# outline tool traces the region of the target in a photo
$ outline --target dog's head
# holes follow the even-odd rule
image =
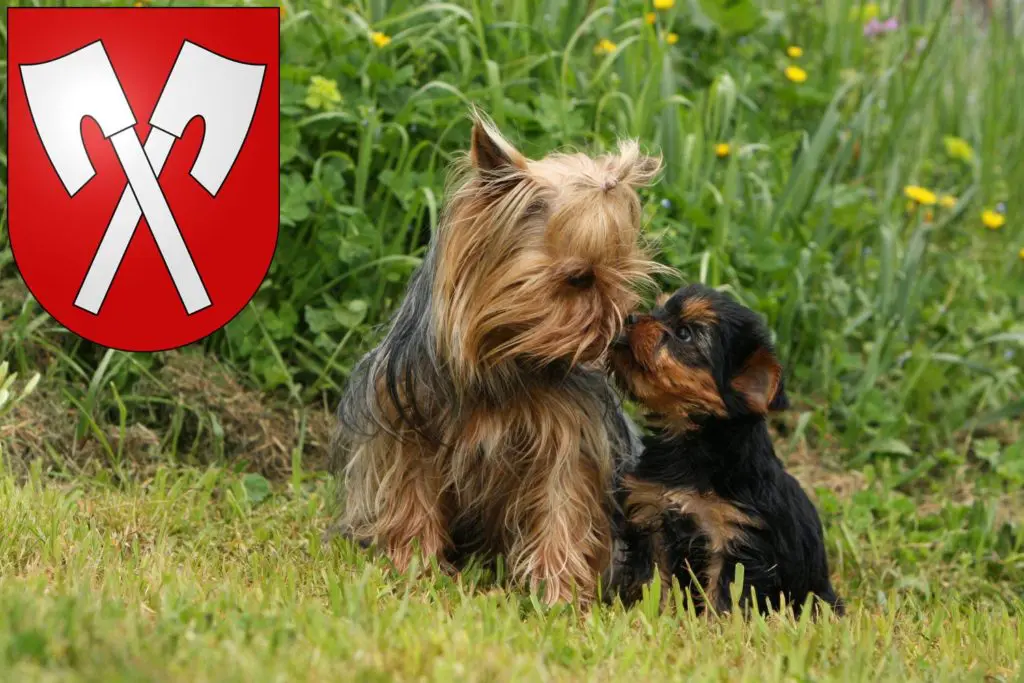
[[[668,427],[685,431],[705,417],[733,418],[748,415],[760,415],[789,407],[783,386],[782,368],[776,357],[768,329],[759,316],[727,295],[700,285],[690,285],[665,298],[650,314],[630,316],[623,331],[612,346],[611,360],[614,373],[625,389]]]
[[[489,123],[479,117],[475,120],[464,183],[454,192],[441,227],[437,274],[433,290],[436,331],[441,348],[462,367],[482,368],[512,359],[542,366],[561,359],[573,363],[600,358],[637,302],[635,286],[649,279],[656,267],[640,244],[641,205],[635,189],[650,182],[660,168],[660,160],[641,154],[635,142],[621,142],[616,153],[593,158],[582,154],[553,154],[535,162],[522,155]]]

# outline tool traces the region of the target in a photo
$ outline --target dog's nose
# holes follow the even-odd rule
[[[627,327],[631,327],[635,325],[638,320],[638,316],[635,314],[628,314],[625,319],[625,324]]]
[[[625,350],[629,348],[629,339],[626,333],[624,332],[617,335],[612,341],[611,345],[613,349]]]

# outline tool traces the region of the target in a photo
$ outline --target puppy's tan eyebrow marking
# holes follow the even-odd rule
[[[699,297],[687,300],[684,304],[679,317],[686,322],[702,324],[711,326],[718,322],[718,318],[712,304],[711,300],[703,297]]]

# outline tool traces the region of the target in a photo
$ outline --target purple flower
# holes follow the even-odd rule
[[[882,23],[875,18],[872,19],[864,26],[863,31],[864,36],[869,38],[888,33],[894,32],[899,29],[899,21],[894,15]]]

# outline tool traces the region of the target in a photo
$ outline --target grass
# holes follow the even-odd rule
[[[1024,70],[1014,15],[999,10],[988,27],[953,14],[952,3],[931,3],[892,34],[868,39],[862,29],[867,4],[854,0],[735,2],[724,15],[713,11],[719,0],[678,2],[646,23],[647,6],[638,0],[613,4],[520,0],[495,8],[489,3],[421,3],[398,0],[335,7],[333,3],[285,2],[282,19],[281,236],[268,280],[247,310],[199,346],[251,386],[285,401],[293,411],[335,404],[352,364],[377,339],[439,219],[445,170],[468,139],[468,105],[477,102],[533,157],[562,146],[610,147],[621,136],[636,136],[667,159],[665,178],[645,195],[648,234],[682,277],[730,289],[769,318],[805,417],[803,430],[817,449],[834,446],[851,466],[915,454],[923,483],[942,466],[948,448],[967,458],[976,429],[1024,415],[1021,340],[1024,227],[1013,188],[1024,186],[1024,89],[1018,82]],[[124,417],[163,436],[170,422],[165,405],[188,412],[165,387],[151,386],[166,357],[112,353],[65,334],[16,283],[14,260],[0,236],[0,356],[23,374],[45,369],[48,383],[79,416],[78,440]],[[956,199],[953,207],[909,205],[903,188],[916,184]],[[1009,220],[999,231],[981,227],[983,210],[1000,209]],[[808,75],[802,84],[788,81],[783,67],[797,63]],[[386,33],[391,42],[378,48],[370,31]],[[193,440],[168,450],[207,450]],[[789,58],[786,46],[801,45],[803,57]],[[714,153],[720,142],[731,145],[727,158]]]
[[[1024,604],[957,585],[957,572],[939,561],[917,580],[933,586],[929,591],[887,587],[886,575],[902,573],[889,548],[905,543],[899,529],[880,529],[869,538],[857,538],[841,556],[839,588],[850,601],[850,615],[843,620],[801,621],[778,617],[705,621],[682,608],[676,615],[658,614],[656,592],[638,608],[600,607],[585,612],[571,606],[548,609],[526,595],[500,589],[487,574],[472,569],[457,579],[428,573],[417,578],[393,576],[385,563],[341,542],[320,542],[330,488],[317,481],[297,490],[282,486],[263,499],[241,477],[222,470],[160,469],[146,482],[116,489],[89,482],[55,485],[37,472],[19,487],[7,475],[0,480],[0,528],[0,671],[6,680],[256,681],[287,680],[561,680],[631,678],[641,680],[1018,680],[1024,625]]]
[[[988,25],[956,13],[951,2],[866,3],[859,0],[678,0],[648,23],[649,2],[357,0],[353,3],[285,1],[282,21],[281,236],[269,278],[250,306],[223,331],[184,351],[149,355],[114,352],[73,337],[45,314],[19,281],[7,239],[6,184],[0,185],[0,415],[0,680],[644,679],[767,680],[1020,680],[1024,578],[1024,212],[1024,83],[1020,2],[1001,2]],[[530,157],[566,145],[601,150],[630,135],[666,157],[666,174],[644,197],[647,233],[682,278],[727,288],[766,316],[777,336],[795,409],[774,424],[783,458],[820,504],[836,583],[851,609],[842,621],[698,619],[684,609],[658,614],[656,595],[637,608],[542,608],[529,596],[476,569],[459,577],[402,577],[344,542],[320,543],[337,494],[324,472],[333,409],[352,364],[376,341],[439,219],[446,167],[467,142],[469,103],[483,107]],[[899,31],[871,38],[862,28],[872,13],[901,16]],[[907,203],[911,184],[955,198],[953,206]],[[1005,215],[1002,229],[983,228],[984,209]],[[783,69],[804,68],[807,81],[791,82]],[[11,0],[10,6],[55,5],[51,0]],[[391,38],[378,47],[371,30]]]

